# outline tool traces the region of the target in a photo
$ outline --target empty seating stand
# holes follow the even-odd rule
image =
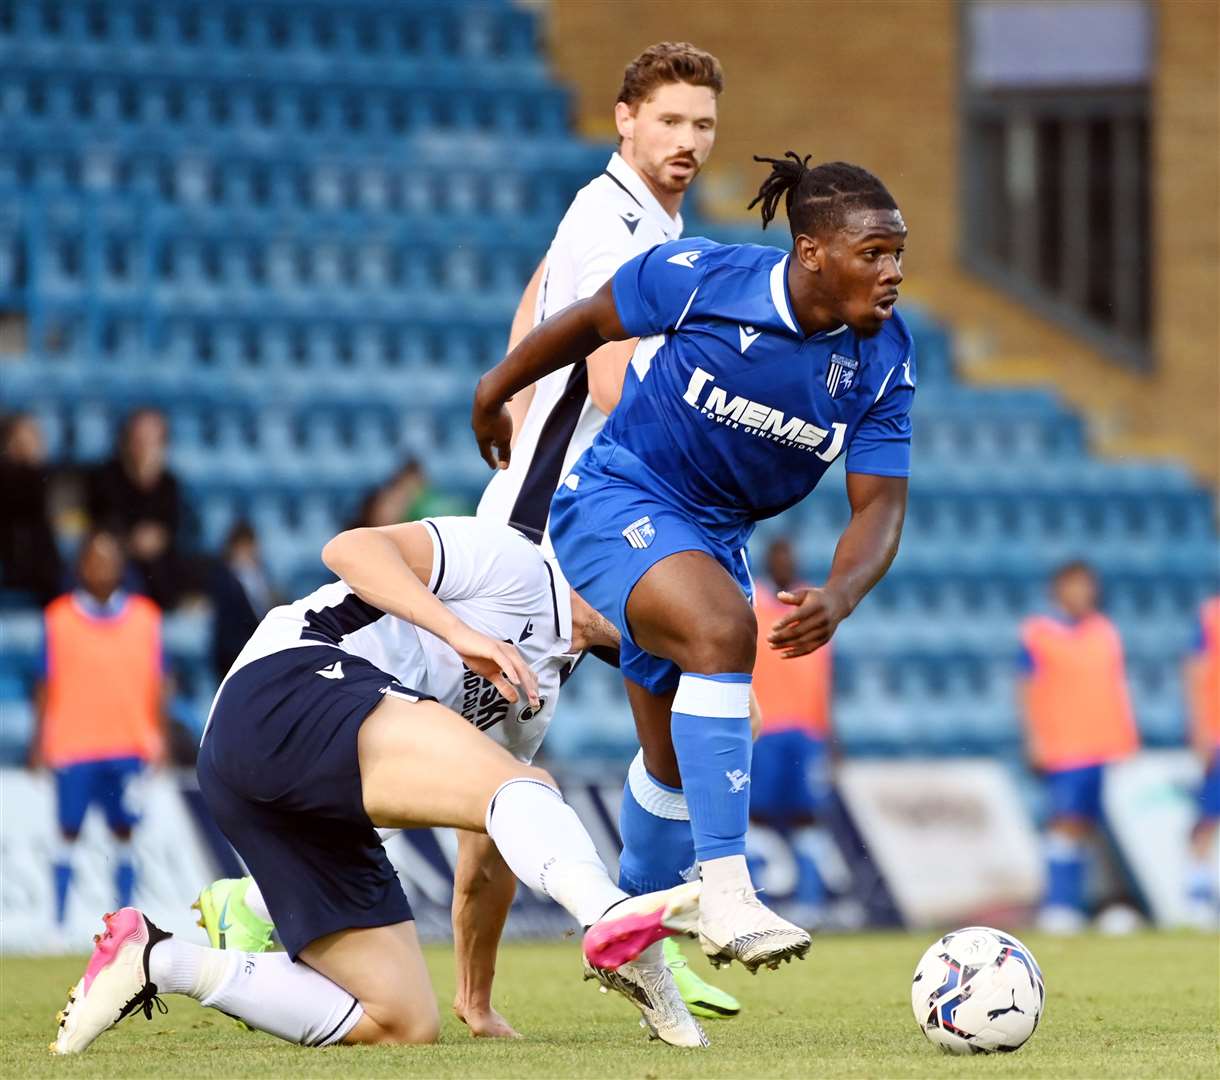
[[[353,511],[361,493],[410,455],[425,460],[436,485],[474,502],[487,475],[467,430],[475,377],[502,354],[512,310],[574,192],[602,168],[610,149],[573,136],[569,93],[547,71],[534,12],[502,0],[0,0],[0,309],[25,318],[24,351],[0,358],[0,407],[34,410],[58,459],[87,465],[108,454],[118,422],[135,404],[158,404],[171,419],[173,464],[188,489],[201,545],[214,547],[239,517],[255,522],[272,570],[286,591],[297,594],[324,579],[318,550]],[[1184,719],[1177,669],[1198,600],[1215,585],[1215,517],[1210,497],[1177,468],[1158,463],[1111,464],[1090,457],[1084,423],[1049,392],[968,388],[954,378],[951,334],[917,309],[903,308],[917,340],[916,467],[903,549],[891,573],[839,632],[836,725],[848,750],[883,752],[1011,751],[1018,739],[1013,697],[1017,622],[1042,602],[1045,574],[1063,558],[1085,555],[1104,573],[1108,603],[1126,636],[1139,721],[1152,741],[1180,740]],[[568,690],[553,749],[566,754],[620,751],[633,735],[614,677],[588,664]],[[30,722],[25,696],[37,647],[37,613],[0,611],[0,754],[13,754]],[[809,575],[823,574],[848,513],[838,470],[808,502],[760,529],[755,555],[776,531],[794,531]],[[209,696],[206,626],[196,617],[176,618],[166,639],[192,697]],[[707,222],[688,205],[687,232],[729,241],[774,242],[751,226]]]

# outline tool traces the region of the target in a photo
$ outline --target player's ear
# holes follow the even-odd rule
[[[805,269],[813,273],[820,273],[824,259],[824,249],[817,239],[805,234],[798,234],[794,240],[794,253],[800,265]]]
[[[635,114],[628,104],[620,101],[615,104],[615,119],[618,135],[623,139],[629,139],[633,137],[634,131]]]

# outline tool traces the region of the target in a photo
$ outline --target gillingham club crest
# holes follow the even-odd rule
[[[656,532],[649,516],[645,516],[631,523],[627,528],[623,529],[621,534],[630,546],[636,549],[643,549],[648,547],[654,540]]]
[[[826,379],[826,384],[830,397],[834,399],[841,397],[851,389],[855,382],[860,363],[858,359],[835,353],[831,354]]]

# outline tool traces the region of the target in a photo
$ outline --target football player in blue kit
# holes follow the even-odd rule
[[[753,971],[808,952],[810,936],[764,907],[755,896],[744,859],[751,753],[748,703],[757,636],[745,548],[756,521],[781,513],[810,493],[833,462],[844,455],[851,514],[823,586],[780,596],[793,610],[765,630],[765,646],[793,658],[820,647],[887,570],[897,551],[906,505],[915,371],[911,336],[896,309],[907,228],[884,183],[862,167],[838,162],[814,166],[790,151],[784,159],[759,159],[773,166],[757,197],[766,225],[784,198],[793,239],[791,251],[689,238],[664,243],[626,263],[600,291],[540,324],[477,385],[471,422],[485,460],[503,468],[510,454],[511,422],[504,404],[516,391],[605,342],[639,336],[619,405],[596,440],[558,487],[551,506],[550,531],[563,572],[589,603],[617,625],[622,635],[622,666],[641,736],[645,769],[628,787],[639,808],[636,827],[624,831],[624,861],[660,877],[681,873],[692,842],[703,886],[699,923],[701,946],[715,964],[737,960]],[[689,807],[690,824],[666,820],[665,805],[680,788]]]

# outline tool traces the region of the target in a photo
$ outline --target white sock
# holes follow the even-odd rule
[[[171,939],[156,944],[149,955],[150,978],[162,993],[185,993],[204,1005],[240,1019],[255,1028],[292,1042],[310,1046],[326,1046],[340,1041],[363,1016],[363,1008],[353,996],[305,964],[292,962],[285,953],[249,953],[215,950]]]
[[[628,896],[612,882],[588,834],[576,814],[555,788],[539,781],[521,778],[506,782],[497,791],[489,804],[486,821],[487,831],[516,877],[530,887],[542,891],[566,909],[584,927],[596,922],[608,908]]]
[[[212,994],[228,980],[244,953],[208,948],[170,938],[155,945],[149,954],[149,977],[156,984],[160,993],[183,994],[201,1001]]]
[[[256,881],[252,880],[245,893],[244,900],[246,907],[257,917],[268,923],[275,924]]]
[[[699,862],[699,868],[703,887],[701,895],[701,908],[714,910],[720,900],[735,900],[742,889],[748,890],[751,895],[754,891],[745,856],[741,855],[730,855]]]

